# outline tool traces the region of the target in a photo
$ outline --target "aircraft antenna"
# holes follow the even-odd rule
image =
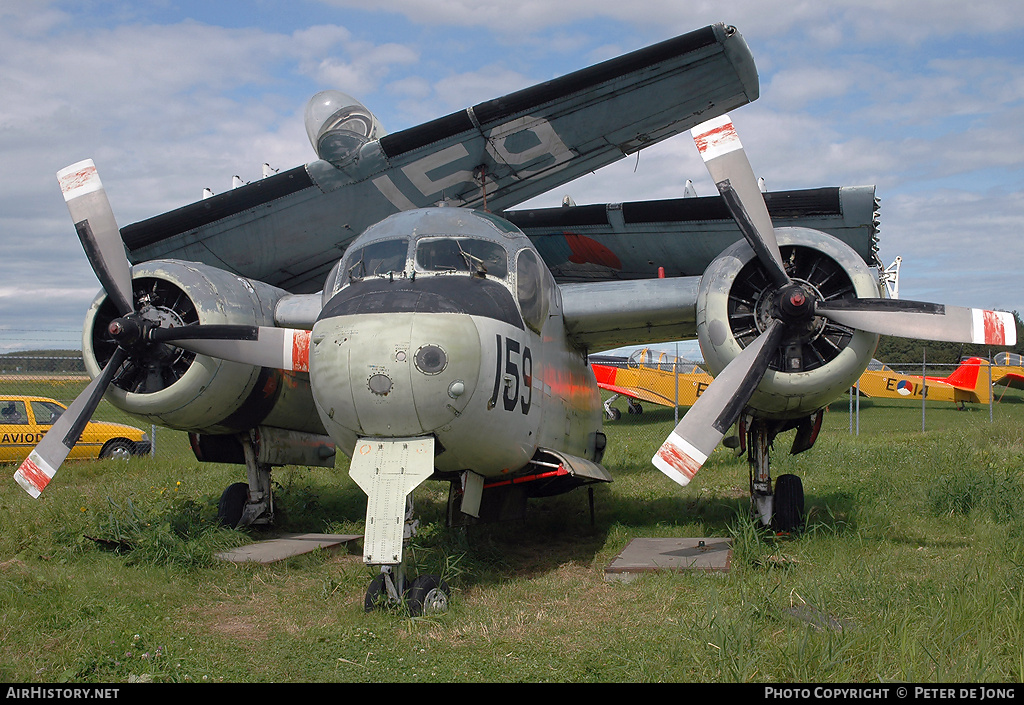
[[[476,171],[481,185],[482,195],[482,208],[484,212],[490,212],[487,205],[486,174],[486,164],[481,164]]]

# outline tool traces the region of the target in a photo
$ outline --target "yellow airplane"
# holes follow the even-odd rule
[[[626,358],[591,356],[592,366],[600,388],[614,393],[603,405],[609,420],[617,420],[622,413],[611,404],[620,396],[626,397],[630,414],[642,413],[641,401],[667,406],[692,406],[712,381],[711,375],[692,362],[679,359],[666,353],[643,348]],[[954,403],[962,408],[965,403],[989,404],[991,396],[986,359],[968,358],[947,377],[900,374],[874,359],[858,381],[858,388],[864,396],[873,398],[920,399],[926,389],[927,400]],[[1015,355],[1015,359],[1004,358],[1002,367],[993,366],[992,382],[1024,389],[1024,360]],[[1005,354],[996,357],[997,366]]]
[[[611,421],[618,419],[622,412],[610,405],[620,396],[626,396],[629,414],[642,413],[641,401],[672,407],[677,406],[692,406],[713,380],[712,376],[696,364],[666,353],[644,348],[636,351],[627,358],[605,357],[594,355],[590,357],[599,388],[613,392],[613,396],[604,402],[605,413]]]
[[[859,379],[857,386],[861,394],[868,397],[918,399],[925,393],[928,400],[955,403],[961,408],[968,402],[986,404],[991,400],[987,360],[973,357],[965,360],[947,377],[924,376],[899,373],[874,359]]]
[[[1003,386],[1007,388],[1024,389],[1024,357],[1017,353],[1001,352],[995,356],[992,368],[992,384]]]

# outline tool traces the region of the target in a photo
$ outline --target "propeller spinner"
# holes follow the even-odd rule
[[[761,381],[781,341],[796,336],[817,316],[838,324],[876,334],[930,340],[1012,346],[1016,341],[1015,318],[1009,313],[902,300],[860,298],[829,301],[818,300],[813,290],[792,279],[786,271],[768,209],[730,117],[721,116],[694,127],[691,134],[729,211],[761,265],[765,268],[774,291],[770,321],[761,333],[731,361],[685,415],[654,456],[651,462],[675,482],[686,486],[743,411]]]
[[[146,357],[156,344],[170,343],[189,351],[235,362],[298,371],[308,371],[309,331],[257,326],[195,324],[175,327],[162,327],[160,322],[147,319],[135,309],[130,266],[115,218],[93,161],[85,160],[58,171],[57,178],[76,229],[91,266],[107,295],[113,302],[120,317],[110,322],[107,332],[117,348],[101,372],[75,400],[19,467],[13,478],[32,496],[38,497],[60,467],[78,440],[109,385],[126,362]]]

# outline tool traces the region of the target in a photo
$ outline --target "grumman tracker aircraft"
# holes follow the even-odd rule
[[[872,188],[848,188],[762,194],[726,112],[757,97],[757,76],[747,47],[734,27],[715,25],[393,135],[386,135],[366,108],[341,93],[319,94],[307,109],[307,126],[318,161],[119,230],[93,162],[79,162],[57,174],[73,222],[103,289],[85,317],[82,354],[93,380],[19,468],[14,478],[34,497],[50,482],[102,397],[138,417],[190,433],[197,459],[245,464],[248,480],[224,490],[221,518],[235,526],[272,523],[271,468],[288,464],[333,466],[336,448],[351,457],[350,474],[368,496],[363,561],[381,569],[367,591],[367,606],[405,600],[413,613],[445,607],[448,587],[436,575],[406,579],[403,547],[412,530],[411,491],[428,478],[450,482],[449,521],[455,525],[513,516],[532,498],[612,479],[603,465],[602,403],[586,351],[696,336],[715,379],[681,421],[652,462],[678,484],[687,484],[730,427],[739,420],[749,433],[753,500],[762,521],[793,527],[801,518],[802,492],[797,481],[771,485],[767,448],[782,429],[798,428],[794,451],[813,444],[824,404],[841,395],[866,368],[880,334],[1012,345],[1014,323],[1008,314],[879,298]],[[494,213],[656,142],[690,128],[722,197]]]

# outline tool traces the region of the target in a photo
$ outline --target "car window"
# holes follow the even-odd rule
[[[16,400],[9,400],[0,402],[0,424],[28,424],[28,420],[24,401]]]
[[[32,412],[37,425],[43,426],[55,423],[65,409],[59,405],[53,402],[39,401],[31,401]]]

